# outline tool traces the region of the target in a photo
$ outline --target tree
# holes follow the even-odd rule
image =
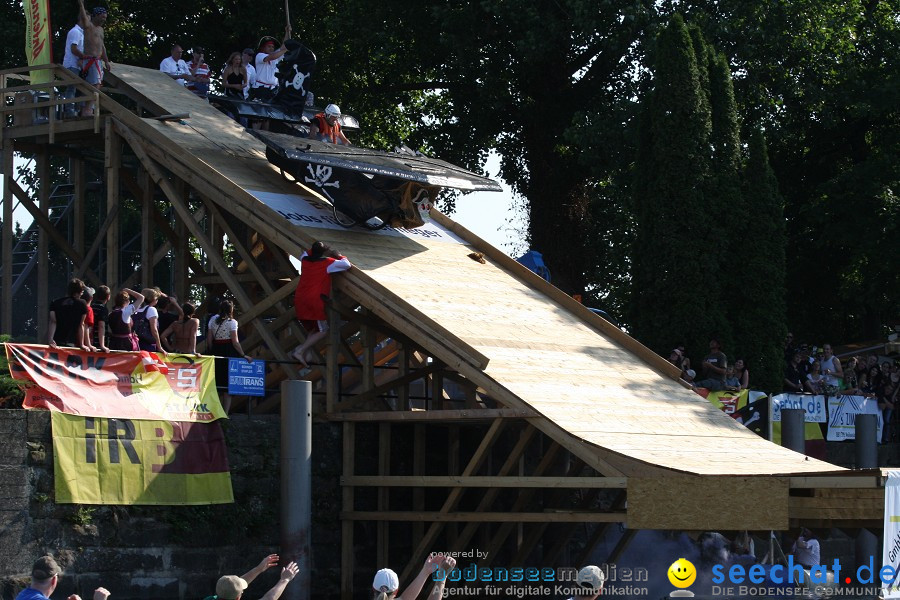
[[[698,72],[697,61],[687,28],[681,16],[676,13],[658,37],[654,57],[653,86],[644,99],[638,155],[635,167],[636,180],[634,185],[637,231],[633,260],[633,324],[635,336],[657,352],[668,352],[676,342],[685,341],[689,355],[702,357],[708,336],[715,335],[727,346],[727,324],[718,294],[720,279],[719,245],[715,241],[718,228],[708,195],[704,194],[709,174],[709,146],[711,125]]]
[[[787,333],[785,295],[785,256],[786,234],[783,210],[783,200],[778,192],[777,181],[769,164],[765,138],[762,130],[756,130],[751,137],[747,164],[744,170],[743,194],[750,217],[741,229],[742,259],[735,267],[740,281],[733,289],[731,305],[735,310],[733,323],[739,351],[744,358],[752,376],[754,389],[777,391],[781,389],[784,360],[782,343]]]

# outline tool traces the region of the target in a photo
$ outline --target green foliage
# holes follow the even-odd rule
[[[717,216],[720,212],[713,199],[704,193],[709,177],[710,115],[705,103],[706,93],[701,88],[695,52],[686,25],[677,13],[659,35],[655,52],[653,88],[645,96],[634,185],[637,229],[633,260],[633,324],[635,336],[657,352],[666,353],[677,342],[684,341],[690,356],[702,356],[709,336],[714,335],[727,342],[727,324],[718,294],[721,275]]]
[[[742,226],[740,260],[734,264],[739,279],[729,303],[734,312],[733,317],[738,353],[735,358],[743,357],[750,372],[753,389],[781,391],[784,362],[782,343],[787,332],[785,324],[786,312],[784,290],[786,233],[783,214],[783,200],[779,194],[775,177],[769,163],[765,138],[762,131],[758,130],[750,138],[748,161],[744,173],[744,200],[751,218]]]
[[[74,525],[81,526],[91,525],[94,521],[96,510],[97,512],[97,507],[84,505],[78,505],[65,519]]]
[[[8,362],[5,351],[0,352],[0,407],[5,408],[20,408],[24,397],[24,393],[19,382],[13,380],[10,374]],[[0,336],[0,343],[5,343],[13,341],[10,335],[4,334]]]

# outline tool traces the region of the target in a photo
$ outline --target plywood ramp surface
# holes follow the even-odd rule
[[[491,260],[482,265],[467,256],[478,241],[395,237],[358,230],[328,229],[291,224],[279,212],[252,197],[299,195],[300,188],[285,182],[265,158],[264,146],[235,123],[164,76],[153,71],[116,65],[116,77],[171,113],[191,112],[187,124],[148,122],[173,145],[187,150],[201,161],[205,175],[224,178],[248,192],[237,199],[244,211],[281,221],[283,229],[326,241],[347,255],[360,270],[490,359],[480,378],[507,389],[521,406],[532,408],[547,419],[546,428],[577,439],[583,451],[621,458],[615,464],[633,465],[636,473],[645,464],[685,473],[715,475],[762,475],[843,471],[836,466],[804,457],[761,439],[697,395],[678,384],[553,299],[515,277],[511,267]]]

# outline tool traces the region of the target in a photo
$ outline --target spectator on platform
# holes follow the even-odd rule
[[[859,390],[859,385],[857,371],[858,358],[851,356],[843,367],[843,371],[845,375],[843,379],[843,384],[841,393],[845,395],[851,395],[856,394]]]
[[[94,296],[95,289],[86,285],[82,297],[87,305],[87,311],[83,325],[84,329],[83,338],[86,346],[92,351],[99,351],[92,343],[92,331],[95,325],[94,314],[91,304]]]
[[[796,347],[794,344],[794,338],[793,334],[789,332],[786,336],[784,346],[784,353],[785,363],[789,363],[791,360]]]
[[[171,55],[160,62],[160,71],[166,74],[177,82],[185,86],[194,80],[194,76],[192,75],[188,66],[182,58],[183,50],[181,46],[176,43],[171,48]]]
[[[63,67],[69,70],[75,77],[80,79],[81,75],[81,61],[84,55],[83,51],[84,45],[84,31],[80,24],[76,23],[67,34],[63,63]],[[74,118],[78,116],[77,104],[66,104],[64,110],[64,118]],[[61,97],[64,99],[76,98],[76,89],[75,85],[70,85],[65,88]]]
[[[807,374],[804,386],[807,392],[820,395],[825,393],[825,379],[821,372],[821,367],[819,362],[813,362],[810,367],[810,372]]]
[[[131,351],[138,350],[137,343],[133,343],[132,330],[132,316],[137,309],[141,307],[144,301],[144,295],[124,287],[116,296],[114,302],[114,310],[110,312],[108,321],[110,336],[108,345],[110,350]]]
[[[210,69],[208,65],[204,60],[204,56],[205,52],[204,48],[197,46],[192,51],[192,60],[188,67],[193,79],[187,83],[186,87],[196,95],[204,99],[208,97],[210,82]]]
[[[97,289],[90,306],[93,312],[94,318],[94,326],[91,332],[91,344],[95,347],[104,352],[110,351],[106,343],[109,311],[107,305],[110,298],[110,287],[101,284]]]
[[[268,36],[261,38],[255,60],[256,79],[250,92],[251,99],[267,102],[271,101],[278,89],[277,66],[287,49],[284,42],[291,38],[291,28],[288,24],[285,29],[285,35],[279,49],[275,48],[277,41],[274,37]]]
[[[229,57],[225,68],[222,74],[222,83],[226,96],[231,98],[244,99],[244,90],[248,84],[248,77],[247,70],[243,64],[240,52],[233,52]]]
[[[185,302],[181,308],[182,318],[166,327],[161,335],[161,340],[170,351],[185,354],[197,354],[196,350],[197,334],[199,327],[199,320],[196,316],[196,309],[195,305],[189,302]],[[173,335],[175,340],[170,341]]]
[[[242,65],[246,71],[247,75],[247,80],[243,89],[243,96],[245,100],[248,99],[250,89],[256,84],[256,70],[254,65],[255,59],[255,52],[250,48],[244,48],[241,58],[242,60]]]
[[[844,376],[843,368],[839,359],[833,354],[833,350],[831,345],[827,343],[823,345],[823,356],[820,362],[821,370],[822,374],[825,378],[826,389],[832,394],[841,389],[841,380]]]
[[[215,371],[217,388],[226,390],[222,395],[222,402],[223,408],[227,414],[230,408],[231,398],[227,392],[228,388],[228,358],[243,358],[252,363],[252,358],[244,353],[238,337],[239,324],[233,316],[234,304],[228,300],[223,300],[220,304],[219,313],[210,318],[208,325],[208,333],[207,338],[216,357]]]
[[[144,298],[144,307],[136,310],[132,318],[135,333],[138,334],[140,349],[151,352],[160,352],[165,354],[159,335],[159,313],[156,306],[160,299],[166,297],[157,288],[146,288],[141,291]],[[139,322],[144,319],[149,325],[149,332]],[[142,330],[148,332],[142,334]]]
[[[792,548],[792,552],[796,558],[798,563],[808,570],[817,565],[821,564],[820,544],[814,533],[810,530],[804,527]]]
[[[731,391],[736,391],[740,389],[740,381],[735,374],[735,370],[733,365],[729,365],[726,369],[725,384],[725,389]]]
[[[245,590],[255,577],[254,575],[247,579],[248,574],[243,577],[228,575],[221,577],[216,583],[216,595],[203,600],[210,600],[214,597],[218,600],[240,600]],[[290,562],[282,571],[278,581],[268,592],[262,596],[262,600],[278,600],[287,586],[299,572],[299,568],[295,562]],[[268,561],[272,556],[276,556],[275,562],[269,566],[277,564],[277,555],[270,555],[264,562]]]
[[[174,323],[183,318],[183,313],[182,308],[175,296],[170,295],[166,296],[161,296],[156,307],[159,313],[159,331],[162,332],[169,328]],[[161,293],[161,291],[158,287],[154,288]]]
[[[440,589],[443,590],[443,585],[456,563],[452,557],[446,557],[441,554],[430,554],[419,573],[402,594],[398,594],[400,585],[398,576],[394,571],[388,568],[383,568],[376,573],[372,584],[374,600],[415,600],[418,596],[426,582],[432,576],[436,583],[441,585]],[[434,590],[429,596],[429,600],[434,599]],[[443,572],[435,573],[440,568]]]
[[[862,384],[862,390],[865,395],[875,396],[880,392],[883,385],[883,376],[876,360],[876,364],[868,369],[865,380]]]
[[[15,600],[48,600],[57,587],[59,580],[63,572],[53,557],[49,556],[42,556],[35,561],[32,568],[30,586],[18,594]],[[102,587],[98,587],[93,593],[93,600],[105,600],[110,596],[110,592]],[[74,594],[69,596],[67,600],[81,600],[80,596]]]
[[[304,328],[306,335],[305,341],[292,351],[292,357],[303,365],[304,369],[308,367],[309,353],[319,341],[325,338],[328,331],[328,326],[324,298],[330,297],[333,274],[350,269],[352,265],[347,258],[320,241],[316,241],[308,252],[303,252],[300,258],[301,264],[301,273],[294,297],[294,306],[296,317]]]
[[[738,388],[742,390],[745,389],[749,389],[749,371],[746,366],[746,362],[743,358],[735,359],[734,368],[734,373],[739,382]]]
[[[705,388],[711,391],[719,391],[725,388],[725,375],[728,364],[726,355],[721,351],[721,347],[719,341],[716,337],[711,337],[709,344],[709,354],[705,357],[701,367],[701,379],[694,383],[695,387],[700,387]]]
[[[84,324],[88,309],[87,303],[83,300],[82,296],[86,286],[80,279],[74,278],[67,284],[67,296],[54,300],[50,306],[48,330],[48,343],[51,347],[66,346],[73,346],[86,351],[91,350],[84,337]]]
[[[79,6],[79,21],[84,33],[84,43],[81,64],[81,77],[88,83],[99,89],[101,85],[104,71],[111,71],[111,64],[108,58],[104,38],[105,33],[103,28],[108,16],[107,9],[101,6],[95,6],[89,16],[85,9],[83,0],[78,0]],[[94,116],[94,104],[90,102],[84,102],[82,108],[81,116]]]
[[[677,348],[672,350],[669,357],[669,361],[674,365],[680,369],[684,358],[683,353]]]
[[[783,391],[789,393],[802,393],[804,389],[805,372],[802,366],[802,355],[799,350],[795,350],[790,361],[786,366],[784,373],[783,386]]]
[[[877,397],[878,408],[882,411],[883,419],[883,434],[882,443],[887,443],[892,441],[893,433],[894,429],[893,424],[893,417],[897,396],[898,389],[888,382],[882,388]]]

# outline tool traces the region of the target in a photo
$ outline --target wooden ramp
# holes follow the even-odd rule
[[[533,424],[605,476],[682,475],[761,476],[844,472],[830,464],[807,458],[761,439],[676,381],[678,372],[671,365],[441,214],[425,229],[408,232],[371,232],[334,227],[313,195],[284,180],[265,158],[263,145],[235,123],[157,71],[116,64],[112,82],[139,103],[169,114],[191,113],[183,122],[140,119],[127,111],[116,115],[124,139],[198,189],[213,190],[218,207],[255,228],[294,257],[313,240],[324,240],[345,253],[357,268],[339,277],[338,288],[483,389],[507,408],[534,410]],[[467,256],[475,250],[485,253],[486,265]]]

